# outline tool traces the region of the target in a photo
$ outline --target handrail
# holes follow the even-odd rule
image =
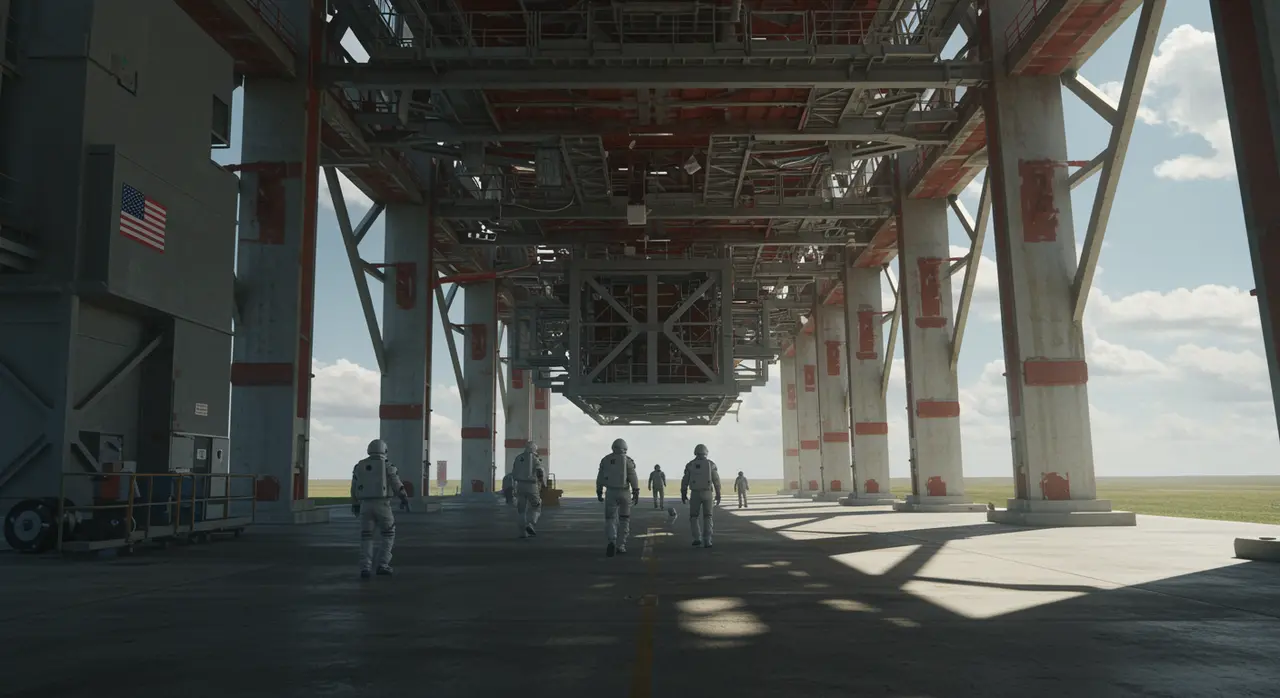
[[[1016,16],[1006,28],[1004,35],[1007,50],[1011,48],[1026,35],[1031,26],[1041,13],[1049,4],[1049,0],[1027,0]]]
[[[245,0],[252,10],[270,26],[291,51],[297,51],[297,35],[296,30],[283,12],[274,0]]]
[[[219,504],[225,507],[219,517],[208,517],[206,510],[200,521],[222,521],[244,518],[230,516],[232,502],[251,502],[249,517],[251,523],[256,517],[255,474],[211,473],[135,473],[131,472],[101,473],[74,472],[63,473],[60,479],[57,514],[58,529],[56,550],[63,551],[65,528],[63,523],[68,514],[75,515],[81,513],[123,509],[126,527],[125,540],[133,540],[134,511],[140,508],[147,510],[145,518],[137,528],[148,532],[152,525],[152,512],[161,507],[168,509],[170,523],[160,525],[171,528],[174,534],[179,533],[185,524],[187,535],[196,532],[196,504]],[[67,506],[67,482],[73,478],[86,478],[101,482],[115,477],[122,488],[128,486],[126,500],[107,504],[78,505]],[[226,482],[225,495],[197,496],[196,482],[205,477],[212,486],[213,478],[223,478]],[[164,481],[171,481],[173,486],[171,499],[163,502],[149,501],[150,494],[156,491],[155,484]],[[233,482],[249,482],[249,495],[233,495]],[[148,501],[138,503],[141,492],[139,482],[148,484]],[[189,479],[192,484],[191,497],[183,498],[183,484]],[[190,520],[184,524],[182,516],[184,506],[190,509]],[[143,535],[143,540],[152,536]]]

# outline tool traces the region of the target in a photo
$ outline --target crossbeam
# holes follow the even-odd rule
[[[586,68],[567,68],[526,66],[497,69],[447,68],[443,70],[423,65],[383,65],[376,61],[362,64],[322,66],[317,72],[321,84],[356,89],[427,90],[434,91],[504,89],[512,90],[597,89],[638,90],[646,89],[721,88],[735,89],[803,87],[881,89],[923,89],[979,85],[984,80],[985,66],[980,62],[951,60],[928,63],[858,67],[756,67],[745,69],[735,66],[704,67]]]
[[[742,220],[779,218],[801,220],[880,219],[892,215],[892,204],[888,202],[858,202],[854,200],[823,202],[819,199],[812,203],[796,203],[780,205],[758,205],[751,207],[728,207],[699,204],[657,203],[646,205],[648,220]],[[510,220],[628,220],[627,205],[599,204],[591,203],[549,208],[535,208],[498,202],[458,199],[439,201],[435,214],[438,219],[487,221]]]
[[[909,144],[948,144],[949,138],[944,134],[910,136],[902,134],[910,127],[922,124],[952,124],[960,117],[955,110],[913,111],[889,123],[881,118],[862,117],[845,120],[839,126],[796,130],[794,122],[754,124],[737,122],[691,128],[676,124],[666,127],[639,128],[620,122],[565,123],[499,130],[491,127],[464,126],[438,121],[423,121],[400,125],[393,115],[372,114],[360,120],[398,130],[373,135],[368,142],[378,145],[402,145],[469,142],[542,142],[567,137],[606,136],[647,136],[679,138],[685,136],[748,136],[764,142],[796,142],[869,141]],[[761,102],[760,107],[771,106]]]

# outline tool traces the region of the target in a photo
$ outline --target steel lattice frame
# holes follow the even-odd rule
[[[574,324],[565,304],[571,265],[589,259],[726,260],[733,273],[731,331],[737,387],[744,391],[767,380],[767,368],[817,304],[842,300],[838,271],[846,264],[879,267],[891,259],[896,248],[895,197],[943,197],[956,194],[986,165],[982,96],[986,66],[976,57],[978,14],[974,0],[908,0],[846,11],[812,0],[769,0],[689,5],[688,9],[632,1],[585,8],[569,3],[489,3],[477,11],[465,0],[332,0],[331,42],[350,28],[370,54],[369,63],[357,64],[337,48],[319,74],[338,113],[326,123],[343,138],[330,140],[325,156],[376,200],[412,197],[412,180],[434,179],[436,262],[443,278],[478,274],[502,278],[502,319],[523,327],[519,359],[538,370],[538,382],[564,389]],[[1072,73],[1141,0],[1079,0],[1070,11],[1032,13],[1006,39],[1038,47],[1019,52],[1011,71],[1049,71],[1042,47],[1070,13],[1104,17],[1066,64]],[[600,421],[634,422],[656,408],[624,390],[610,400],[571,398]],[[894,190],[896,152],[923,149],[906,191]],[[672,408],[696,422],[718,420],[733,402],[703,403]],[[988,208],[985,197],[976,222],[956,207],[979,251]],[[968,38],[953,57],[941,53],[957,28]],[[1104,168],[1101,160],[1079,170],[1073,184]],[[645,209],[644,223],[632,225],[633,205]],[[435,156],[440,164],[424,168],[422,155]]]

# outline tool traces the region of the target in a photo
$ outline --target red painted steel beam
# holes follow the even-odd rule
[[[1233,141],[1246,228],[1254,272],[1265,349],[1268,361],[1274,400],[1280,395],[1280,349],[1277,345],[1276,331],[1280,326],[1280,198],[1276,194],[1280,189],[1280,80],[1275,63],[1276,51],[1280,49],[1280,8],[1265,0],[1217,0],[1210,3]],[[1276,414],[1280,419],[1280,402],[1276,403]]]

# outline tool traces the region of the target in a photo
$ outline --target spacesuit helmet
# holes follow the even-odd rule
[[[662,470],[662,466],[660,465],[656,465],[652,467],[655,470]]]
[[[739,471],[738,474],[739,477],[743,477],[744,475],[743,471]]]
[[[537,449],[537,445],[535,441],[529,440],[525,442],[524,451],[527,453],[536,453]]]
[[[367,452],[368,455],[373,456],[386,457],[388,451],[386,442],[377,438],[368,443]]]
[[[612,451],[616,454],[623,454],[627,453],[628,447],[624,439],[618,438],[612,444]]]
[[[694,450],[694,455],[697,457],[706,457],[709,452],[707,447],[702,444],[698,444]]]

